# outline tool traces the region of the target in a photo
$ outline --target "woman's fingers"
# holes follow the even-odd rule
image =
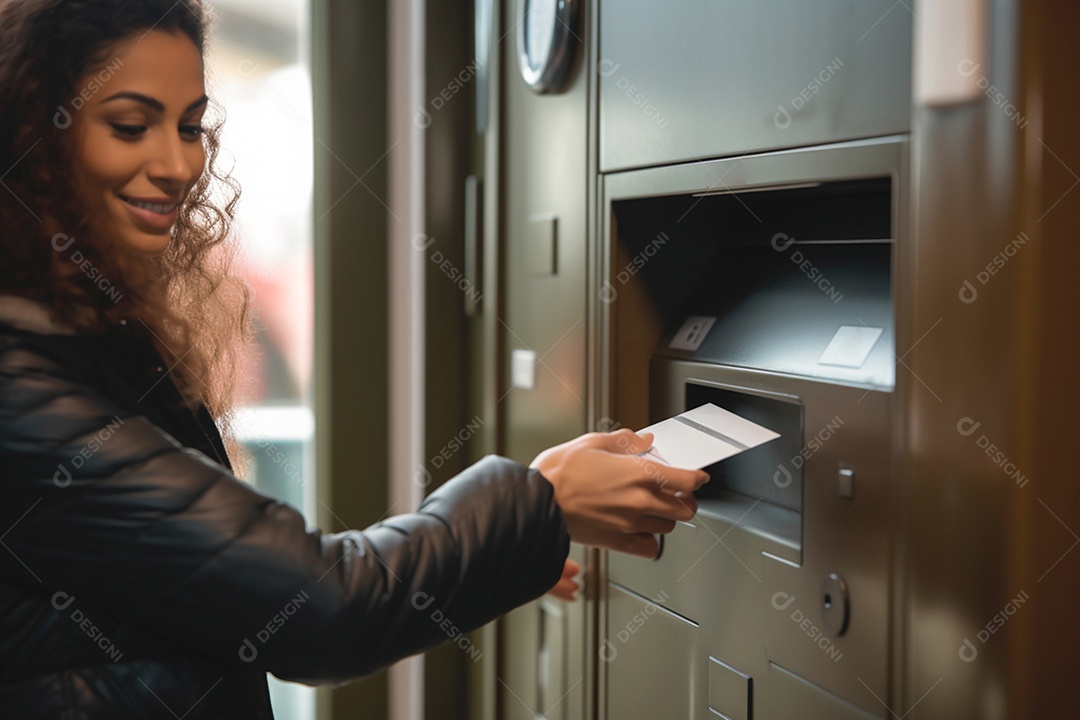
[[[642,465],[642,471],[644,476],[655,484],[658,489],[673,493],[679,492],[689,494],[694,492],[710,480],[709,474],[701,470],[694,470],[670,467],[647,459]],[[633,461],[643,460],[640,458],[632,458]]]
[[[620,454],[637,454],[645,452],[651,447],[654,436],[650,433],[639,435],[628,429],[621,429],[610,433],[595,433],[590,435],[593,447],[610,452]]]
[[[640,453],[648,451],[652,447],[655,437],[653,433],[645,433],[641,434],[630,432],[633,449],[634,453]]]
[[[547,450],[538,455],[533,464],[553,486],[556,500],[564,515],[571,538],[580,543],[626,552],[644,557],[654,557],[658,549],[655,535],[672,532],[676,522],[690,520],[696,512],[697,504],[692,494],[710,478],[702,471],[671,467],[646,454],[655,439],[652,434],[639,435],[626,429],[610,433],[592,433]]]
[[[677,495],[660,492],[653,493],[651,498],[647,500],[643,506],[641,511],[660,517],[681,521],[687,521],[693,518],[699,508],[694,496],[690,494],[684,495]]]
[[[650,508],[642,508],[630,515],[623,516],[609,524],[609,528],[625,534],[645,533],[650,534],[666,534],[673,531],[678,520],[685,522],[693,519],[694,513],[690,508],[676,503],[674,508],[668,505],[661,505]]]
[[[659,553],[659,545],[656,535],[644,532],[636,533],[626,533],[612,530],[603,532],[594,537],[592,545],[605,549],[624,553],[648,559],[656,558]]]
[[[614,549],[619,549],[623,552],[648,559],[655,559],[659,554],[659,544],[655,535],[647,533],[636,533],[623,536],[622,542],[624,547]]]
[[[650,559],[655,558],[659,553],[659,545],[655,535],[643,532],[637,533],[629,533],[616,530],[595,530],[590,535],[589,544],[595,547],[616,551]]]
[[[581,565],[571,558],[567,558],[564,565],[562,575],[559,582],[547,593],[559,599],[570,602],[576,600],[576,594],[580,589],[580,585],[575,579],[576,575],[581,571]]]
[[[576,594],[580,588],[579,584],[571,578],[564,577],[547,593],[558,599],[569,602],[576,600]]]
[[[642,516],[633,525],[633,529],[629,534],[633,535],[643,533],[651,535],[656,535],[667,534],[673,531],[676,525],[675,521],[666,518],[653,516]]]

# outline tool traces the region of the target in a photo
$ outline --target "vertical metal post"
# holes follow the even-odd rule
[[[414,238],[424,233],[424,129],[413,120],[416,109],[425,107],[425,59],[424,44],[425,8],[423,0],[405,0],[390,4],[388,19],[389,102],[388,143],[389,199],[388,241],[389,317],[389,488],[390,508],[398,513],[414,510],[423,497],[423,486],[414,482],[416,469],[423,465],[425,400],[424,393],[424,297],[424,254],[414,247]],[[389,720],[422,720],[424,669],[422,656],[401,661],[389,670]]]

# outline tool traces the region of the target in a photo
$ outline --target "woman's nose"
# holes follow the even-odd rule
[[[164,138],[156,150],[156,155],[148,168],[148,173],[152,179],[172,185],[185,186],[198,176],[202,168],[202,144],[185,143],[180,137]]]

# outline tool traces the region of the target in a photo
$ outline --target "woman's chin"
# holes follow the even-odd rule
[[[133,253],[146,256],[159,256],[167,250],[171,241],[171,233],[162,234],[139,232],[129,232],[123,234],[120,239],[123,247]]]

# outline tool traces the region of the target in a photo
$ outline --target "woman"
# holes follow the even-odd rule
[[[418,513],[393,517],[365,530],[329,535],[306,530],[300,515],[236,480],[216,422],[227,425],[230,350],[246,322],[245,298],[229,281],[225,245],[235,192],[221,209],[210,202],[217,185],[230,185],[215,169],[218,127],[209,122],[202,58],[207,19],[200,0],[0,0],[0,346],[0,462],[5,469],[0,524],[0,715],[21,718],[271,718],[265,674],[312,683],[344,683],[447,639],[435,616],[467,632],[552,588],[561,576],[570,540],[647,556],[656,555],[655,538],[696,511],[692,493],[708,476],[698,471],[655,468],[638,457],[650,441],[628,432],[588,435],[540,454],[530,468],[490,456],[429,496]]]

